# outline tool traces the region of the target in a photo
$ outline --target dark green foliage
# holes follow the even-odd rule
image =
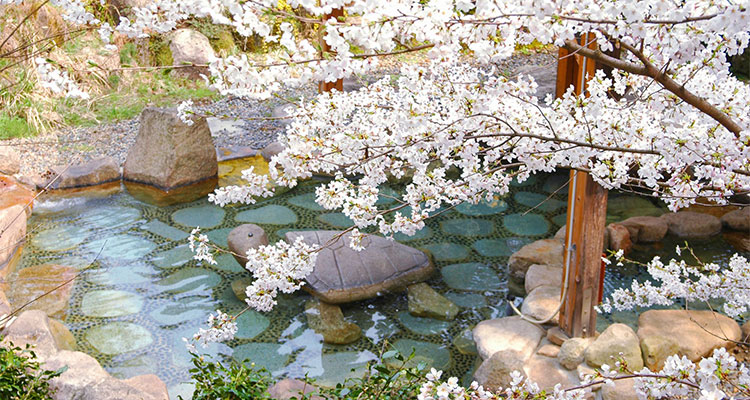
[[[233,360],[229,362],[228,366],[218,361],[210,361],[193,354],[192,361],[194,367],[189,370],[195,382],[195,389],[192,400],[240,400],[271,399],[266,390],[273,382],[269,372],[264,369],[255,369],[252,365],[248,367]]]
[[[0,347],[0,399],[15,400],[45,400],[50,398],[49,380],[62,374],[68,367],[55,371],[42,370],[40,363],[36,360],[36,354],[31,350],[28,344],[24,350],[10,343],[8,347]]]

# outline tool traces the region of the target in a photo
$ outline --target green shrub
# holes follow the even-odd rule
[[[271,399],[266,390],[273,382],[269,372],[264,369],[256,369],[253,364],[249,367],[232,360],[226,365],[218,361],[208,361],[203,356],[192,355],[192,362],[194,367],[189,370],[195,382],[195,389],[192,400],[240,400]]]
[[[28,344],[24,350],[10,343],[8,347],[0,347],[0,398],[11,400],[44,400],[49,399],[51,394],[49,384],[49,380],[62,374],[68,367],[55,371],[42,370],[40,363],[36,360],[36,356]]]

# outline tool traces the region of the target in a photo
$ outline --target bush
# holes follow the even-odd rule
[[[0,346],[0,399],[17,400],[45,400],[50,398],[51,394],[49,380],[62,374],[68,367],[55,371],[44,370],[36,359],[36,355],[27,343],[26,349],[22,349],[9,343],[8,347]]]
[[[269,372],[264,369],[256,369],[251,363],[250,367],[231,360],[227,366],[218,361],[210,361],[201,356],[192,354],[192,362],[194,367],[189,370],[195,382],[195,389],[192,400],[230,400],[271,399],[266,390],[273,382]]]

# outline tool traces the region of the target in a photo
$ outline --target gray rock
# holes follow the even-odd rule
[[[636,243],[648,243],[661,241],[665,236],[667,234],[669,226],[665,220],[659,217],[647,216],[637,216],[626,219],[620,223],[620,224],[628,229],[632,241]]]
[[[560,348],[560,351],[557,357],[560,364],[568,370],[573,370],[584,361],[584,354],[587,347],[593,342],[593,338],[572,338],[565,341]]]
[[[510,276],[519,282],[525,280],[525,275],[529,267],[534,264],[551,265],[563,265],[563,246],[561,242],[555,239],[545,239],[533,242],[524,246],[510,257],[508,261]]]
[[[53,189],[59,189],[91,186],[116,181],[120,179],[120,167],[113,157],[100,157],[86,163],[72,166],[62,165],[51,167],[49,172],[50,178],[48,182],[49,187]]]
[[[267,236],[263,229],[259,226],[254,224],[242,224],[230,231],[227,240],[228,247],[239,264],[244,267],[247,263],[246,255],[248,250],[269,244]]]
[[[680,348],[677,342],[671,338],[658,335],[652,335],[641,338],[640,343],[645,366],[654,372],[659,371],[664,367],[664,363],[668,357],[680,353]]]
[[[559,264],[549,265],[533,264],[528,269],[526,273],[524,284],[526,292],[530,293],[539,286],[555,286],[559,288],[562,286],[562,274],[563,270]]]
[[[191,29],[178,29],[169,36],[170,42],[169,46],[171,51],[174,65],[196,65],[196,67],[180,68],[175,69],[178,73],[185,74],[198,78],[200,74],[205,74],[209,71],[206,66],[199,66],[208,64],[215,55],[215,53],[209,42],[208,38],[199,32]]]
[[[322,335],[324,343],[333,344],[347,344],[357,341],[361,336],[361,329],[355,324],[345,321],[340,306],[323,303],[316,299],[307,301],[305,305],[305,312],[308,324],[315,332]]]
[[[460,310],[457,305],[438,293],[425,283],[418,283],[407,287],[407,294],[409,311],[413,316],[433,318],[450,321],[454,319]]]
[[[747,232],[750,231],[750,207],[745,207],[740,209],[732,211],[722,216],[721,219],[722,224],[730,229]]]
[[[679,354],[684,355],[693,361],[697,361],[701,358],[709,356],[716,348],[724,347],[730,349],[735,346],[735,342],[741,340],[741,329],[737,322],[728,317],[712,311],[664,310],[648,310],[640,315],[638,321],[638,337],[643,338],[651,336],[660,336],[668,338],[678,338]]]
[[[434,271],[434,267],[426,254],[418,250],[379,236],[367,235],[361,243],[366,248],[361,251],[355,251],[349,247],[350,236],[347,234],[319,252],[314,270],[306,279],[307,284],[302,287],[328,303],[336,304],[350,302],[374,297],[390,292],[399,291],[409,285],[426,280]],[[285,239],[292,244],[299,236],[308,244],[324,245],[335,238],[342,231],[295,231],[286,233]],[[346,265],[340,264],[346,260]]]
[[[264,159],[269,162],[271,161],[272,157],[280,153],[285,149],[284,145],[279,142],[273,142],[268,145],[262,149],[261,153]]]
[[[193,118],[194,124],[189,126],[182,122],[177,116],[175,111],[155,108],[145,108],[141,114],[139,132],[135,142],[129,150],[124,166],[123,179],[151,185],[163,190],[168,190],[216,178],[218,173],[218,164],[214,147],[205,118]]]
[[[19,153],[11,146],[0,145],[0,173],[11,175],[19,174],[20,170],[21,158]]]
[[[484,361],[474,373],[473,379],[486,389],[492,390],[493,392],[510,386],[512,372],[517,371],[525,376],[524,365],[525,355],[519,352],[512,350],[505,350],[496,352],[489,358]]]
[[[561,297],[561,288],[558,286],[548,286],[544,285],[536,288],[526,296],[522,305],[521,312],[525,315],[538,320],[544,320],[552,318],[551,322],[556,323],[555,315],[557,315],[557,309],[560,303]]]
[[[639,338],[628,325],[616,323],[611,325],[586,348],[584,356],[587,364],[595,368],[599,368],[604,364],[614,367],[616,362],[621,358],[627,362],[629,368],[636,371],[643,368],[643,358],[642,360]]]
[[[668,223],[668,232],[673,235],[683,238],[694,238],[709,237],[717,234],[721,232],[722,224],[718,218],[712,215],[688,211],[680,211],[676,213],[667,213],[660,216]]]
[[[522,354],[524,360],[532,355],[536,350],[541,339],[544,334],[544,330],[539,327],[516,316],[495,319],[482,321],[473,329],[473,334],[474,340],[477,345],[478,354],[484,360],[488,360],[495,352],[506,350],[515,350]]]

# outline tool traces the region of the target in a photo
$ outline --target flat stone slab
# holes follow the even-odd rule
[[[399,291],[411,284],[423,281],[433,273],[434,267],[426,254],[416,249],[379,236],[368,235],[363,241],[364,251],[355,251],[349,247],[350,236],[347,234],[328,247],[319,252],[314,270],[306,279],[307,284],[303,287],[324,301],[333,304],[350,302],[374,297],[390,292]],[[285,239],[292,244],[300,236],[308,244],[325,245],[342,231],[296,231],[285,233]]]
[[[120,179],[120,168],[118,163],[111,157],[100,157],[83,164],[70,166],[66,165],[61,165],[52,167],[49,172],[50,178],[48,184],[50,188],[55,189],[71,188],[89,186],[115,181]]]

